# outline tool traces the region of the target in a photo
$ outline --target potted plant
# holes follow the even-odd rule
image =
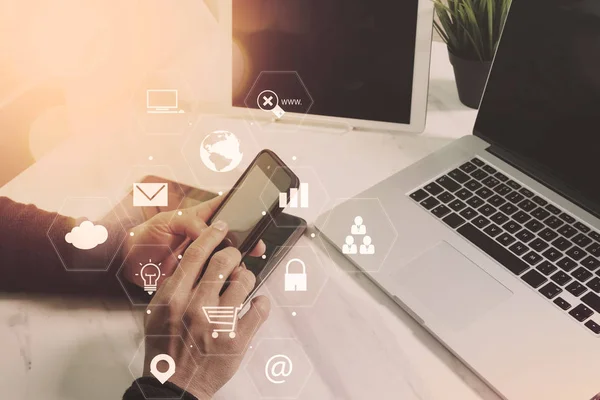
[[[438,20],[433,22],[436,30],[447,45],[450,61],[453,66],[459,97],[462,103],[472,108],[478,108],[480,102],[491,65],[512,0],[433,0]]]

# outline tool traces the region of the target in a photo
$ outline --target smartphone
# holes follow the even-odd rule
[[[283,212],[273,218],[275,222],[268,225],[261,237],[266,246],[265,258],[246,256],[242,259],[249,270],[253,272],[257,282],[247,298],[251,298],[303,234],[307,226],[306,221],[301,218]],[[193,187],[177,182],[155,176],[146,176],[139,181],[143,183],[167,183],[168,189],[168,206],[133,207],[133,191],[128,192],[121,202],[103,219],[108,220],[114,218],[121,220],[129,220],[131,225],[139,225],[161,212],[171,211],[177,209],[192,207],[216,197],[218,194],[199,188]],[[128,294],[135,297],[139,304],[151,301],[145,293],[138,298],[132,293]],[[272,167],[266,171],[274,169]]]
[[[262,150],[257,156],[235,184],[211,218],[209,224],[218,220],[223,220],[228,224],[229,230],[223,245],[236,247],[244,257],[258,242],[265,231],[283,211],[279,200],[285,195],[285,199],[290,200],[290,189],[299,187],[299,179],[284,163],[275,153],[269,150]]]

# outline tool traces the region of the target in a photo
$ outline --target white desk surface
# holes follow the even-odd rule
[[[291,317],[291,308],[274,307],[270,318],[258,333],[240,371],[216,396],[223,399],[258,399],[262,397],[245,370],[257,342],[269,343],[270,338],[296,338],[313,365],[313,371],[294,371],[309,374],[300,399],[424,399],[497,400],[497,396],[457,359],[362,275],[344,272],[350,268],[338,256],[331,260],[314,239],[304,235],[298,245],[313,245],[326,262],[328,279],[314,306],[297,308],[298,316]],[[143,337],[142,309],[133,309],[127,304],[94,300],[2,295],[0,302],[0,342],[3,346],[0,361],[0,381],[6,399],[117,400],[134,378],[128,368]],[[471,132],[476,113],[459,103],[444,44],[434,42],[427,127],[423,135],[362,132],[321,132],[306,127],[296,132],[280,132],[276,129],[253,129],[257,143],[272,149],[293,166],[309,165],[317,172],[331,199],[349,197],[365,189],[458,137]],[[80,135],[69,139],[2,188],[0,194],[50,210],[70,211],[61,207],[66,197],[96,196],[105,197],[116,203],[133,179],[142,175],[125,178],[133,165],[168,164],[179,181],[196,185],[204,177],[194,177],[180,154],[186,136],[144,136],[134,129],[125,134],[108,134],[94,139]],[[202,181],[202,187],[219,191],[234,182],[216,182]],[[237,130],[244,120],[223,121],[224,129]],[[318,210],[302,214],[310,223],[318,216]]]

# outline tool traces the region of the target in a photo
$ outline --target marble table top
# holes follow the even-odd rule
[[[255,337],[238,373],[215,397],[225,399],[295,398],[304,399],[425,399],[496,400],[500,398],[362,274],[349,272],[349,264],[318,239],[310,238],[310,228],[287,257],[313,255],[322,263],[320,291],[306,304],[284,304],[273,285],[279,276],[271,277],[261,292],[275,300],[271,316]],[[0,359],[0,379],[5,397],[10,399],[95,400],[118,399],[141,366],[136,353],[143,338],[143,310],[126,303],[97,299],[74,299],[1,294],[0,299],[0,341],[3,355]],[[329,207],[338,199],[350,197],[446,144],[452,139],[470,133],[476,113],[459,103],[445,47],[434,42],[427,127],[422,135],[392,133],[330,130],[307,126],[291,131],[275,126],[252,125],[240,119],[218,119],[217,123],[232,131],[247,131],[258,147],[268,146],[301,171],[300,178],[317,175],[326,191],[321,209]],[[76,212],[63,206],[66,197],[103,197],[116,204],[134,179],[155,171],[168,178],[214,190],[223,190],[234,181],[215,181],[199,172],[186,158],[188,136],[146,136],[132,130],[124,134],[108,134],[104,136],[74,135],[0,190],[0,194],[50,210],[59,210],[67,214]],[[262,375],[264,354],[286,350],[298,360],[293,373],[298,378],[289,390],[273,390]],[[310,224],[322,210],[298,211]]]

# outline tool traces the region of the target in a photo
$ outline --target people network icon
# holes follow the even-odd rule
[[[354,223],[351,227],[350,232],[351,234],[346,236],[342,249],[343,254],[353,254],[370,255],[375,254],[375,247],[372,242],[372,238],[367,234],[367,228],[361,216],[356,216],[354,219]],[[362,238],[362,243],[357,247],[355,236]]]

